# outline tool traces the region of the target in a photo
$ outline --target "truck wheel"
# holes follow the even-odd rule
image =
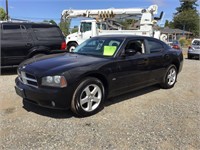
[[[73,52],[73,50],[79,45],[77,43],[73,42],[71,44],[70,42],[68,46],[67,44],[67,49],[69,52]]]
[[[71,104],[71,109],[72,111],[80,116],[85,117],[83,116],[88,116],[92,115],[96,113],[103,108],[103,103],[105,96],[104,87],[102,83],[99,79],[91,77],[87,77],[89,78],[84,79],[77,87],[73,95],[73,96]]]
[[[168,68],[166,73],[164,77],[163,78],[163,82],[160,84],[162,88],[167,89],[172,88],[176,82],[177,76],[177,69],[175,65],[170,65]]]

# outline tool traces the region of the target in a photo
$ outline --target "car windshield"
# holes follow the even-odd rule
[[[123,42],[123,38],[117,38],[95,37],[97,38],[92,38],[88,40],[87,40],[77,47],[76,48],[73,52],[76,53],[86,55],[91,55],[101,57],[111,57],[115,54],[122,43]]]
[[[193,41],[192,45],[199,46],[200,46],[200,40],[197,40]]]

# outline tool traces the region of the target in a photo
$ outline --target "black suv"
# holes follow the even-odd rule
[[[1,41],[0,46],[1,44],[1,68],[11,67],[16,66],[26,59],[37,55],[38,56],[42,54],[48,54],[60,52],[65,52],[66,44],[65,39],[60,29],[57,25],[55,25],[44,23],[21,22],[20,22],[0,22],[1,33],[0,37]]]

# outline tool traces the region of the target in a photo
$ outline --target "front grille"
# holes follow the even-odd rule
[[[27,85],[38,88],[38,84],[37,80],[34,75],[21,71],[18,76],[21,82]]]

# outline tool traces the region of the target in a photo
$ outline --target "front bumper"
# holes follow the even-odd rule
[[[26,85],[21,82],[17,77],[15,80],[16,85],[15,88],[17,94],[25,100],[38,105],[49,108],[58,109],[69,109],[71,104],[72,94],[73,93],[71,89],[69,87],[65,88],[57,88],[43,87],[39,87],[37,88]]]

